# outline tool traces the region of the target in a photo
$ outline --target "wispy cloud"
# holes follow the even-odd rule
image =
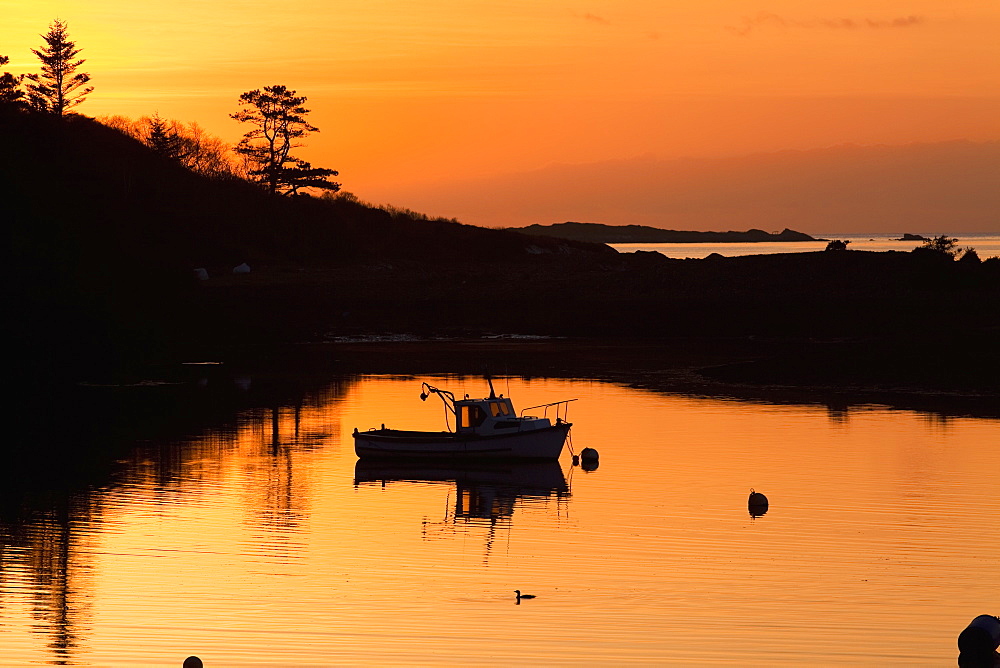
[[[770,12],[762,11],[752,16],[743,16],[739,26],[729,26],[725,28],[737,36],[746,36],[756,30],[767,27],[806,29],[829,29],[842,30],[907,28],[924,24],[926,20],[923,16],[912,15],[887,19],[877,19],[865,18],[859,19],[849,18],[801,20],[791,19]]]
[[[900,17],[889,20],[878,20],[866,19],[866,23],[868,27],[877,29],[882,28],[902,28],[924,24],[925,20],[924,16],[912,15],[904,17]]]
[[[584,13],[578,15],[585,20],[603,25],[611,25],[611,21],[603,17],[590,13]]]

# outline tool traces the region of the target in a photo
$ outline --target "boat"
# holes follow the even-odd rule
[[[447,431],[418,431],[387,428],[383,425],[366,431],[354,430],[355,452],[359,458],[394,458],[402,460],[433,458],[500,460],[558,460],[573,423],[567,421],[568,404],[576,399],[564,400],[522,409],[521,414],[517,414],[510,398],[495,393],[491,379],[487,377],[491,394],[485,398],[456,398],[452,392],[422,382],[420,398],[424,401],[431,395],[436,395],[444,402]],[[542,416],[523,415],[528,410],[542,410]],[[456,428],[450,429],[452,417]],[[551,410],[554,421],[548,416]]]

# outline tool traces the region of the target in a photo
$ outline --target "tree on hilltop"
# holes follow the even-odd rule
[[[960,251],[957,246],[958,242],[957,238],[948,237],[947,235],[940,235],[924,241],[922,245],[918,248],[922,250],[936,252],[954,258]]]
[[[29,104],[37,110],[62,116],[70,109],[81,103],[89,93],[93,91],[93,87],[80,88],[90,81],[90,74],[75,71],[84,63],[84,59],[74,60],[80,51],[68,37],[68,25],[57,18],[49,27],[49,32],[40,36],[46,41],[46,46],[31,51],[42,61],[42,74],[29,74],[25,76],[31,83],[26,85]]]
[[[143,116],[136,120],[119,115],[97,117],[98,121],[123,133],[141,142],[160,154],[175,160],[192,171],[212,178],[244,178],[241,167],[231,154],[232,148],[220,139],[208,133],[195,122],[183,123],[179,121],[165,119],[155,114],[151,116]]]
[[[273,194],[297,194],[300,188],[316,188],[336,192],[341,184],[328,180],[339,173],[331,169],[316,167],[291,155],[292,149],[302,146],[297,140],[319,129],[308,122],[305,116],[310,112],[303,105],[307,98],[280,84],[242,93],[239,103],[245,108],[229,116],[242,123],[248,123],[255,127],[245,134],[234,150],[246,160],[248,174]]]
[[[155,152],[160,155],[181,162],[185,154],[184,141],[177,128],[156,113],[149,119],[149,127],[148,132],[144,138],[145,143]]]
[[[24,105],[24,93],[19,88],[20,84],[23,79],[23,75],[15,75],[8,72],[3,72],[0,76],[0,106],[15,107],[20,107]],[[0,67],[9,63],[9,57],[0,55]]]
[[[959,262],[966,264],[979,264],[982,262],[976,250],[972,247],[968,247],[964,249],[963,253],[959,259]]]

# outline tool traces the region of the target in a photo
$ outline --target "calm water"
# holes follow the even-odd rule
[[[610,244],[620,252],[633,252],[637,250],[656,251],[672,258],[703,258],[713,253],[718,253],[726,257],[747,255],[822,251],[826,249],[827,241],[810,242],[712,243],[680,244]],[[849,240],[849,250],[909,252],[922,243],[913,241],[898,241],[901,233],[889,234],[880,233],[863,235],[815,234],[811,235],[828,239]],[[1000,234],[970,234],[956,233],[949,236],[959,239],[958,246],[963,249],[969,247],[975,248],[981,259],[1000,255]],[[922,236],[930,237],[940,233],[926,233]]]
[[[247,377],[213,395],[214,379],[200,386],[119,388],[108,392],[147,393],[126,411],[101,415],[118,447],[114,460],[52,490],[29,488],[5,498],[0,529],[0,639],[4,665],[176,666],[192,652],[213,667],[370,665],[955,666],[957,634],[977,614],[1000,614],[1000,421],[936,416],[872,406],[847,409],[750,403],[660,394],[583,380],[501,380],[497,385],[521,407],[572,397],[573,446],[598,448],[601,465],[592,472],[572,467],[567,455],[560,464],[447,471],[357,464],[350,431],[379,425],[441,428],[441,405],[418,400],[420,381],[480,395],[483,383],[472,378],[360,377],[333,381],[302,396],[276,393],[208,429],[192,418],[201,403],[240,405],[238,394],[259,392],[259,381]],[[768,513],[751,519],[745,504],[751,486],[771,498]],[[539,597],[515,604],[514,588]]]

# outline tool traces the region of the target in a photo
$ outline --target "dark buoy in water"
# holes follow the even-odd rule
[[[979,615],[959,634],[958,645],[960,652],[958,663],[961,668],[992,668],[1000,659],[996,651],[1000,645],[1000,618],[989,615]]]
[[[751,517],[756,517],[761,516],[767,512],[769,504],[767,498],[764,494],[755,492],[754,488],[751,488],[748,500],[748,510]]]
[[[203,668],[203,663],[201,659],[196,656],[189,656],[184,660],[183,665],[182,663],[183,668]]]
[[[581,463],[581,467],[584,470],[589,472],[597,469],[599,465],[599,454],[596,449],[587,447],[583,449],[580,454]]]
[[[577,467],[580,463],[580,459],[579,455],[574,454],[572,457],[572,465]]]

